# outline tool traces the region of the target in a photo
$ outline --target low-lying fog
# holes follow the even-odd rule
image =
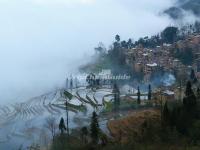
[[[118,34],[124,39],[132,38],[136,39],[142,36],[151,35],[161,31],[165,27],[173,23],[167,16],[159,16],[159,12],[171,6],[173,0],[116,0],[0,0],[0,104],[9,103],[20,101],[30,98],[63,86],[66,75],[76,70],[77,66],[89,58],[94,47],[101,41],[108,47],[113,40],[115,35]]]

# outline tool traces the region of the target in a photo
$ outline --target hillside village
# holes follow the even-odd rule
[[[1,67],[0,88],[0,150],[200,150],[200,0],[134,0],[43,0],[14,0],[10,1],[0,0],[1,13],[0,44],[0,63]]]
[[[181,40],[173,44],[163,44],[162,46],[158,46],[155,48],[150,49],[139,46],[135,48],[129,49],[126,50],[126,64],[133,68],[133,70],[139,73],[144,73],[144,79],[147,83],[150,79],[150,76],[155,72],[158,70],[162,69],[166,72],[174,73],[177,72],[184,72],[188,75],[191,71],[191,69],[194,69],[196,73],[198,78],[200,78],[199,74],[200,72],[200,35],[198,34],[196,35],[190,35],[187,39],[183,40]],[[174,52],[177,48],[182,49],[186,47],[193,50],[192,51],[193,55],[194,53],[194,59],[191,65],[187,65],[182,63],[179,59],[174,57]]]
[[[67,78],[64,88],[33,98],[26,102],[8,106],[3,111],[2,116],[10,115],[9,118],[3,118],[4,123],[10,123],[10,118],[25,118],[21,123],[25,126],[29,118],[38,118],[38,114],[43,113],[45,115],[40,115],[41,125],[37,125],[37,121],[33,122],[27,130],[33,131],[39,128],[44,129],[45,134],[41,133],[42,137],[38,137],[37,132],[32,132],[28,135],[38,139],[37,143],[47,149],[58,150],[83,150],[92,149],[97,150],[128,149],[144,149],[151,150],[164,149],[169,150],[173,146],[175,150],[200,147],[200,87],[199,83],[200,77],[200,32],[187,34],[185,37],[177,37],[177,28],[173,27],[168,27],[165,36],[154,36],[150,38],[146,37],[133,43],[130,39],[126,42],[121,40],[119,35],[116,35],[115,40],[116,40],[108,51],[101,45],[96,48],[96,59],[85,66],[81,68],[85,76],[83,84],[78,77],[71,76]],[[34,149],[39,150],[40,146],[33,143],[29,143],[26,132],[20,130],[12,131],[8,126],[9,135],[16,135],[11,138],[13,140],[20,135],[27,145],[31,145],[29,149]],[[6,141],[5,147],[10,143],[6,133],[0,141]],[[153,80],[159,80],[160,84],[156,85]],[[39,140],[44,137],[44,141]]]
[[[103,96],[102,101],[103,110],[98,113],[99,119],[109,117],[107,124],[108,133],[98,127],[98,119],[93,120],[95,115],[98,110],[94,110],[90,128],[93,133],[94,121],[96,121],[96,132],[101,131],[94,136],[86,135],[83,137],[90,141],[83,144],[84,148],[77,149],[87,149],[87,148],[108,150],[113,149],[145,149],[149,150],[166,149],[166,150],[173,149],[177,150],[188,149],[199,149],[200,145],[200,106],[200,87],[199,83],[200,75],[200,33],[191,33],[181,39],[177,39],[169,44],[163,43],[158,40],[154,46],[145,46],[139,43],[133,44],[130,40],[126,43],[125,41],[120,41],[119,35],[115,36],[116,41],[111,49],[107,51],[101,46],[94,50],[98,50],[98,56],[96,61],[86,66],[84,69],[91,71],[87,77],[88,86],[85,89],[90,89],[94,92],[98,92],[98,90],[112,89],[112,93]],[[163,76],[166,74],[173,76],[175,81],[171,84],[155,86],[152,81],[153,77],[162,79],[159,74]],[[131,74],[131,79],[126,81],[112,80],[109,82],[105,82],[104,76],[114,76],[120,74]],[[77,147],[69,143],[65,143],[66,149],[68,144],[73,147]],[[86,93],[86,99],[93,101]],[[53,145],[60,145],[55,140]],[[109,99],[112,94],[114,98]],[[93,137],[96,140],[94,145]],[[83,132],[83,127],[79,134]],[[140,79],[136,78],[140,75]],[[150,41],[153,39],[147,39]]]
[[[177,36],[176,40],[169,42],[163,42],[164,37],[154,36],[150,38],[146,37],[143,39],[135,42],[135,45],[129,38],[128,42],[120,41],[120,37],[118,35],[114,38],[117,40],[113,44],[113,49],[109,50],[107,54],[101,54],[99,59],[97,59],[96,65],[92,62],[92,67],[98,66],[100,72],[104,69],[118,68],[122,73],[127,73],[132,75],[132,80],[125,82],[130,85],[128,92],[129,91],[135,91],[135,95],[137,92],[137,86],[152,84],[153,85],[152,81],[156,79],[161,80],[159,85],[154,86],[153,92],[155,97],[159,97],[161,91],[165,99],[172,100],[182,99],[184,95],[184,86],[188,80],[192,80],[196,91],[199,87],[198,81],[200,78],[200,36],[199,32],[190,32],[192,26],[188,26],[188,31],[184,31],[184,33],[177,33],[179,34],[183,34],[179,37]],[[162,83],[163,77],[166,73],[170,79],[170,77],[174,78],[175,82],[167,84]],[[101,46],[95,49],[99,51],[101,50],[105,53],[106,50]],[[111,66],[104,66],[104,62],[109,60]],[[173,27],[167,27],[163,32],[169,28],[175,28]],[[172,39],[177,35],[172,35],[171,38]],[[141,92],[145,93],[148,91],[144,90]],[[183,28],[178,32],[182,32]],[[89,64],[87,67],[91,69]],[[191,77],[191,73],[193,73],[193,77]],[[168,80],[164,82],[170,82],[168,78]],[[115,57],[119,59],[115,60]],[[138,81],[136,80],[141,79]]]

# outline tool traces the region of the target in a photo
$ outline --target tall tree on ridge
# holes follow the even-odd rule
[[[194,69],[191,70],[190,78],[193,83],[196,83],[197,81],[197,80]]]
[[[120,37],[121,36],[117,35],[116,34],[115,39],[117,42],[120,42]]]

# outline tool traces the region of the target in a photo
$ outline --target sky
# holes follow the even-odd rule
[[[144,36],[156,34],[169,25],[174,23],[169,17],[159,14],[165,9],[173,5],[173,0],[87,0],[0,0],[0,104],[23,101],[27,99],[64,86],[66,75],[76,71],[79,65],[89,59],[94,47],[101,41],[108,47],[113,41],[116,34],[120,35],[122,39],[126,39],[130,38],[137,39]]]

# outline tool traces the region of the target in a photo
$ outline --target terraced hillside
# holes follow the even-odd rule
[[[8,148],[13,149],[20,146],[19,143],[25,146],[34,143],[44,144],[50,139],[45,139],[51,136],[44,136],[50,134],[45,127],[46,119],[50,117],[54,117],[59,124],[59,118],[63,117],[66,118],[66,100],[68,105],[69,119],[69,127],[72,128],[81,127],[84,125],[88,125],[91,115],[94,110],[97,110],[97,113],[101,111],[103,107],[104,96],[111,94],[112,90],[108,89],[101,89],[97,90],[89,89],[83,87],[67,92],[63,89],[58,90],[36,97],[24,102],[18,103],[2,106],[0,106],[0,149]],[[100,126],[105,129],[105,119],[100,120]],[[112,95],[110,98],[112,99]]]

